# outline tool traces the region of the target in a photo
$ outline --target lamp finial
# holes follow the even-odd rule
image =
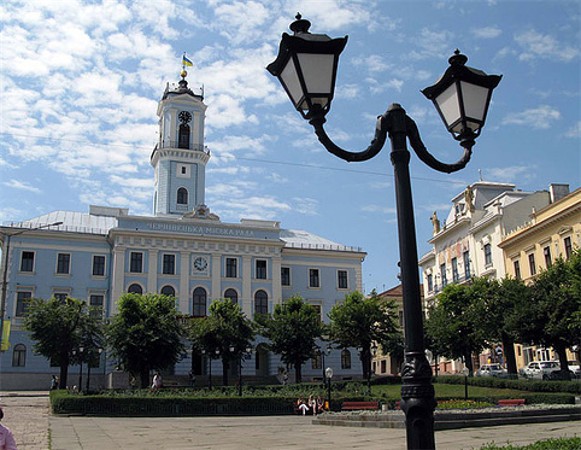
[[[299,12],[295,17],[296,19],[297,20],[290,24],[289,28],[293,31],[295,35],[303,33],[309,33],[309,29],[311,25],[311,22],[305,19],[301,19],[303,18]]]

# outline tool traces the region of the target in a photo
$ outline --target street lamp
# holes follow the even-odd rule
[[[368,394],[370,397],[371,393],[371,380],[373,361],[374,360],[377,353],[378,346],[374,341],[371,346],[370,353],[369,364],[367,368],[367,382]]]
[[[464,375],[464,399],[467,400],[468,400],[468,376],[470,372],[469,368],[468,367],[464,367],[462,371]]]
[[[328,344],[326,348],[324,349],[321,347],[317,345],[316,348],[318,349],[319,353],[321,356],[321,363],[323,379],[325,379],[326,370],[325,369],[325,356],[329,356],[332,350],[331,344]]]
[[[89,393],[90,388],[90,384],[91,366],[92,358],[96,356],[98,361],[98,366],[100,365],[101,355],[102,351],[103,353],[103,348],[97,348],[96,351],[96,355],[91,352],[89,352],[89,357],[88,361],[87,374],[86,388],[86,392]]]
[[[24,228],[14,232],[15,233],[2,233],[6,236],[3,254],[2,291],[0,301],[0,349],[2,349],[4,326],[4,320],[6,307],[7,287],[8,282],[7,278],[10,250],[11,237],[25,233],[63,224],[63,221],[47,224],[32,228]]]
[[[367,160],[379,154],[388,136],[391,142],[391,160],[394,167],[400,256],[401,278],[403,291],[405,338],[405,359],[402,369],[402,397],[401,406],[406,416],[407,445],[409,449],[435,449],[433,412],[436,404],[431,379],[432,372],[424,352],[424,336],[419,284],[417,249],[409,168],[410,154],[406,145],[406,138],[420,159],[433,169],[447,173],[463,169],[470,159],[473,146],[485,122],[492,91],[500,83],[501,76],[489,75],[465,65],[467,58],[458,51],[449,59],[450,66],[436,84],[423,90],[423,94],[434,103],[448,130],[464,149],[463,157],[454,164],[442,163],[429,153],[422,141],[416,124],[399,104],[392,104],[385,113],[378,118],[374,139],[367,149],[356,153],[344,150],[331,141],[323,128],[333,97],[339,56],[346,44],[347,37],[332,40],[329,36],[309,33],[310,22],[297,14],[297,20],[290,25],[293,35],[283,33],[278,56],[266,69],[278,78],[296,109],[312,125],[319,140],[330,153],[349,162]]]
[[[328,395],[327,399],[328,405],[328,409],[330,412],[331,406],[331,380],[333,376],[333,370],[330,366],[325,369],[325,377],[327,381]]]

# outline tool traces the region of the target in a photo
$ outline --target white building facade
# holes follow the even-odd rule
[[[479,181],[469,186],[451,200],[452,206],[444,222],[440,222],[435,212],[431,219],[434,226],[432,238],[428,241],[434,246],[432,250],[420,258],[419,264],[422,270],[425,306],[435,302],[437,294],[449,283],[466,283],[473,277],[486,276],[499,279],[506,277],[505,259],[503,250],[498,246],[505,236],[530,220],[530,216],[536,209],[540,209],[550,204],[551,196],[548,191],[524,192],[517,190],[515,184]],[[456,361],[442,361],[439,367],[439,373],[457,373],[464,367],[463,363]],[[487,353],[484,353],[478,363],[486,363]]]
[[[132,216],[127,209],[91,205],[88,212],[55,211],[20,223],[0,227],[5,293],[5,327],[10,326],[9,346],[0,356],[0,389],[47,389],[51,375],[59,372],[45,357],[34,354],[30,337],[22,325],[28,299],[68,296],[86,300],[91,306],[102,306],[104,317],[115,315],[117,299],[125,292],[166,294],[175,296],[179,311],[190,316],[205,316],[213,299],[228,298],[239,304],[243,312],[251,319],[258,313],[271,313],[276,305],[297,294],[320,310],[321,320],[326,321],[328,311],[348,293],[362,288],[362,263],[366,254],[360,249],[339,244],[305,231],[282,229],[279,222],[241,219],[239,223],[225,223],[205,205],[205,170],[210,154],[204,144],[205,105],[202,92],[191,91],[183,73],[179,83],[167,86],[158,107],[159,125],[159,140],[150,158],[154,173],[153,216]],[[281,366],[279,357],[257,344],[250,360],[245,362],[242,375],[266,381],[276,376]],[[216,360],[207,362],[201,355],[186,354],[169,375],[187,376],[191,369],[201,384],[210,373],[221,374],[221,364]],[[361,372],[356,351],[352,349],[335,349],[327,358],[326,364],[333,368],[339,379],[357,377]],[[93,386],[112,386],[122,374],[115,374],[115,362],[108,359],[105,350],[98,367],[92,368]],[[319,357],[303,366],[303,377],[308,380],[323,376]],[[68,372],[73,379],[79,368],[71,367]]]

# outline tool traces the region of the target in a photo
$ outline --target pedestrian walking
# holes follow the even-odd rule
[[[11,430],[0,423],[0,450],[17,450],[17,446]],[[0,421],[3,419],[4,415],[2,408],[0,406]]]

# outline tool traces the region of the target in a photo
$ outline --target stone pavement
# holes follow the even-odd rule
[[[4,408],[6,416],[3,422],[15,432],[19,450],[45,450],[49,448],[48,433],[50,428],[51,450],[82,450],[104,449],[112,450],[183,449],[256,450],[341,449],[396,450],[405,449],[405,429],[391,429],[339,427],[313,425],[310,416],[162,418],[120,418],[65,416],[53,416],[48,414],[48,399],[45,392],[41,397],[8,396],[0,392],[0,403]],[[524,444],[552,437],[581,435],[581,421],[547,423],[436,431],[436,447],[441,450],[473,450],[488,442]]]

